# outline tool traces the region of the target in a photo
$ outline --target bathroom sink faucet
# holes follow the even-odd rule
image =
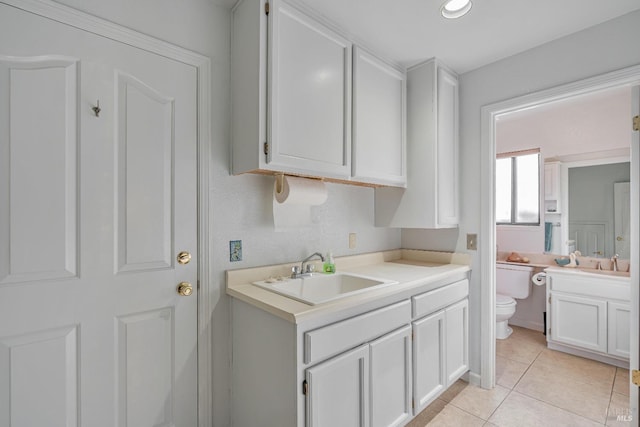
[[[617,263],[619,256],[620,255],[616,254],[611,258],[611,267],[612,271],[618,271],[618,263]]]
[[[321,261],[325,260],[324,256],[318,252],[315,252],[304,259],[301,263],[300,267],[296,266],[293,267],[292,270],[291,278],[296,278],[311,275],[313,272],[312,265],[307,263],[314,257],[319,257]]]

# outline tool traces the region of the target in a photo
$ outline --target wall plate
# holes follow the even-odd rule
[[[230,261],[231,262],[243,261],[242,260],[242,241],[240,240],[229,241]]]
[[[477,250],[477,234],[467,234],[467,249],[470,250]]]

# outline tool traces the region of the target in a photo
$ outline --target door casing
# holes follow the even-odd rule
[[[480,365],[480,373],[470,374],[470,379],[479,382],[482,387],[489,389],[495,387],[495,292],[495,199],[494,195],[495,181],[494,177],[496,149],[495,138],[495,123],[498,116],[550,102],[557,101],[605,89],[625,86],[634,88],[632,115],[638,115],[638,105],[640,78],[640,65],[638,65],[601,75],[484,106],[481,110],[481,172],[480,241],[480,328],[481,332]],[[632,142],[631,153],[632,187],[631,212],[632,223],[631,230],[631,283],[638,283],[640,262],[638,260],[638,197],[638,169],[640,165],[640,147],[637,146],[638,134],[636,133]],[[639,369],[640,359],[638,331],[639,325],[639,310],[640,292],[637,286],[632,286],[631,301],[631,350],[630,369]],[[638,425],[638,387],[631,387],[630,408],[633,412],[633,425]],[[629,129],[631,133],[631,115],[629,121]]]

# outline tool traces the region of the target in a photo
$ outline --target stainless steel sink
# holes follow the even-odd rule
[[[289,278],[275,279],[269,279],[264,281],[254,282],[254,284],[268,290],[299,301],[312,305],[320,304],[367,291],[373,289],[378,289],[382,287],[393,285],[399,283],[396,281],[374,278],[365,276],[346,273],[327,274],[319,273],[315,273],[311,275],[294,279]]]

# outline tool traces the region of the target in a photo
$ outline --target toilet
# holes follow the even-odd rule
[[[496,339],[506,339],[511,335],[512,331],[507,322],[515,313],[517,304],[515,299],[525,299],[530,295],[532,283],[531,280],[533,268],[529,266],[497,263],[496,268]]]

